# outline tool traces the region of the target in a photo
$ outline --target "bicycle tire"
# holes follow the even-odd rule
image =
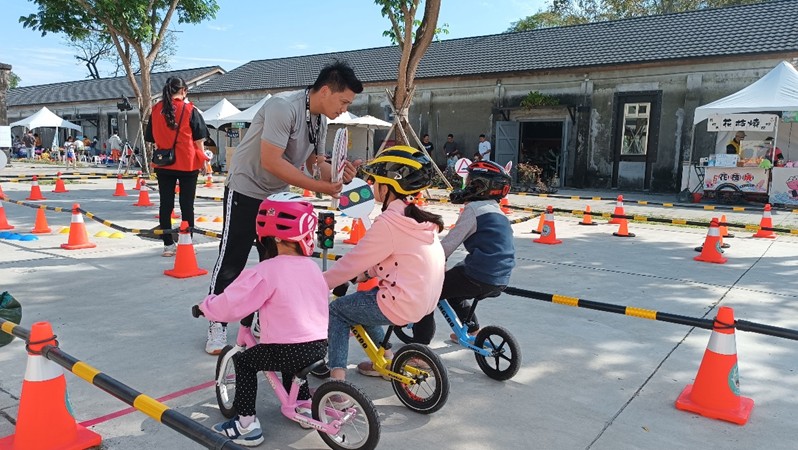
[[[405,343],[405,344],[418,343],[415,337],[412,326],[411,328],[410,324],[403,327],[395,326],[394,328],[394,332],[398,339]],[[432,324],[431,329],[431,336],[434,336],[436,331],[436,325],[434,321],[431,321]]]
[[[221,412],[224,417],[229,418],[235,417],[237,413],[233,404],[235,396],[235,370],[232,357],[227,359],[227,362],[223,368],[222,364],[227,354],[235,348],[232,345],[228,345],[223,348],[218,357],[215,374],[215,380],[219,380],[220,372],[224,371],[225,379],[229,381],[220,386],[218,381],[215,386],[217,403]]]
[[[332,380],[321,384],[313,395],[312,404],[312,416],[314,420],[329,423],[339,418],[337,413],[344,409],[355,409],[357,414],[342,424],[338,432],[334,435],[330,435],[320,430],[318,432],[323,441],[331,448],[335,450],[372,450],[376,448],[380,440],[381,426],[376,408],[371,400],[356,386],[346,381],[340,380]]]
[[[502,381],[508,380],[515,376],[520,368],[521,362],[521,352],[517,341],[512,334],[503,327],[495,326],[486,326],[480,330],[475,339],[474,345],[481,348],[485,348],[489,350],[496,349],[499,351],[492,357],[487,357],[475,352],[475,357],[478,365],[483,372],[489,377],[495,380]],[[506,362],[506,367],[502,362]]]
[[[392,378],[392,386],[399,400],[407,407],[416,412],[424,414],[430,414],[437,411],[445,405],[449,394],[449,382],[447,370],[438,356],[426,346],[421,344],[408,344],[400,349],[394,356],[392,363],[392,371],[407,376],[414,377],[404,369],[406,365],[421,368],[421,364],[425,364],[427,368],[422,369],[431,373],[427,376],[417,377],[417,384],[406,385]]]

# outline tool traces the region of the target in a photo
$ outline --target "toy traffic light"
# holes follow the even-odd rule
[[[321,249],[331,249],[334,247],[335,225],[335,217],[333,212],[318,212],[318,228],[317,232],[318,238],[318,244]]]

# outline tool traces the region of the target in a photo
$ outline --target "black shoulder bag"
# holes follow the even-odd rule
[[[156,149],[153,153],[152,163],[157,166],[166,166],[174,164],[176,160],[175,148],[179,133],[183,115],[185,111],[185,102],[181,110],[181,114],[176,127],[175,139],[171,148],[167,149]]]

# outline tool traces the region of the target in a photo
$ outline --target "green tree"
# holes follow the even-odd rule
[[[9,73],[8,86],[8,88],[11,89],[18,87],[21,81],[21,78],[16,74],[13,71]]]
[[[50,33],[62,33],[71,39],[83,39],[94,33],[109,37],[125,69],[127,77],[138,103],[143,124],[148,120],[152,105],[151,70],[166,37],[169,24],[176,13],[178,22],[195,24],[214,17],[219,8],[215,0],[32,0],[38,7],[38,12],[20,18],[23,27],[41,31],[43,35]]]
[[[524,18],[512,23],[507,32],[524,31],[552,27],[580,24],[642,16],[663,14],[762,2],[762,0],[552,0],[549,4],[535,14]]]

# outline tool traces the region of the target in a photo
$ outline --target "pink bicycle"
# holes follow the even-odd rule
[[[315,429],[330,448],[337,450],[368,450],[375,449],[380,439],[380,425],[377,411],[371,400],[356,386],[346,381],[332,380],[325,382],[316,389],[311,400],[298,400],[300,386],[306,382],[307,375],[314,369],[322,365],[324,361],[320,360],[303,369],[295,375],[289,393],[285,390],[277,372],[264,372],[281,405],[281,413],[290,420],[297,422],[305,428]],[[250,326],[241,323],[237,334],[235,346],[226,346],[219,355],[216,368],[216,395],[219,408],[226,418],[232,418],[237,414],[233,405],[236,383],[233,356],[251,346],[257,345],[257,341]],[[198,306],[194,305],[191,312],[195,318],[203,315]],[[310,409],[312,418],[297,411]],[[251,323],[257,323],[257,312]]]

